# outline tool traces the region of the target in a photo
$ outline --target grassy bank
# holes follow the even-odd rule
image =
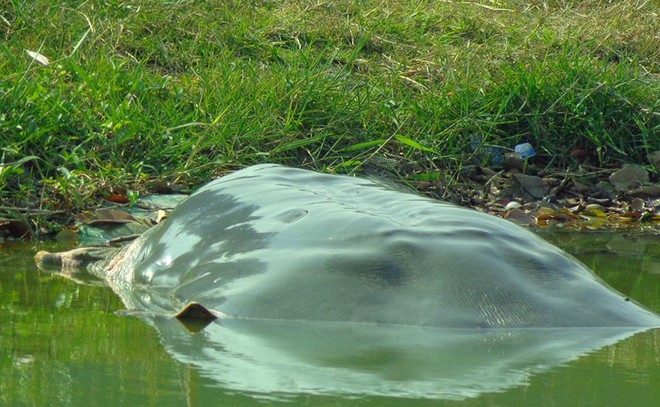
[[[194,186],[226,170],[259,162],[276,162],[338,172],[354,171],[383,156],[426,172],[456,168],[479,159],[479,150],[492,144],[509,148],[526,141],[537,149],[536,164],[564,168],[586,162],[600,166],[646,162],[645,155],[660,148],[660,3],[656,1],[395,1],[391,0],[269,1],[59,1],[3,2],[0,8],[0,193],[3,206],[37,206],[74,212],[116,188],[143,189],[147,180],[173,181]],[[49,58],[48,66],[31,57],[26,50]]]

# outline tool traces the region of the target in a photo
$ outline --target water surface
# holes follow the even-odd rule
[[[438,346],[450,355],[439,355],[430,350],[412,350],[404,342],[427,335],[421,331],[402,340],[395,332],[350,330],[342,353],[335,351],[323,361],[327,367],[322,373],[333,372],[341,376],[347,366],[354,377],[328,377],[316,394],[308,389],[303,395],[292,392],[293,384],[264,376],[261,385],[270,384],[273,392],[227,384],[227,378],[218,374],[224,368],[240,384],[262,372],[249,372],[242,360],[250,359],[250,355],[238,355],[223,366],[210,363],[214,350],[226,356],[227,349],[210,349],[208,340],[210,333],[191,335],[172,320],[160,318],[146,320],[114,314],[123,307],[118,298],[107,288],[82,276],[72,276],[84,283],[39,272],[31,261],[36,248],[26,244],[4,243],[0,248],[0,405],[5,406],[104,406],[261,405],[270,403],[321,406],[331,405],[426,406],[560,405],[564,406],[617,405],[656,406],[660,400],[660,329],[643,332],[564,362],[558,340],[544,353],[538,353],[536,334],[509,335],[500,333],[483,336],[478,344],[470,344],[471,356],[465,359],[460,347],[452,349],[449,334]],[[660,312],[660,237],[602,233],[594,234],[561,233],[544,236],[576,256],[617,289],[656,312]],[[267,352],[266,359],[270,361],[290,347],[315,363],[299,365],[318,367],[322,351],[299,336],[287,338],[288,329],[250,326],[248,330],[235,330],[238,349]],[[360,353],[360,359],[350,359],[352,349],[364,350],[352,339],[365,337],[378,333],[379,343],[396,344]],[[430,376],[438,384],[424,391],[394,392],[383,387],[385,383],[427,383]],[[353,391],[340,395],[324,391],[343,380]],[[307,326],[304,335],[324,337],[326,327]],[[536,352],[519,363],[510,357],[523,353],[526,348]],[[249,341],[253,338],[265,338],[266,347],[259,347]],[[224,335],[223,347],[232,347],[232,338]],[[464,361],[452,366],[448,359]],[[498,382],[487,372],[497,372]],[[223,327],[214,326],[220,336]],[[302,374],[318,374],[319,369]],[[426,366],[420,373],[419,364]]]

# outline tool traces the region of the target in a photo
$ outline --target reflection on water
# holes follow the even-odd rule
[[[214,324],[196,335],[187,335],[172,319],[156,319],[155,324],[166,348],[176,359],[199,367],[203,375],[229,389],[259,394],[265,396],[272,394],[318,394],[348,396],[384,396],[459,400],[526,384],[531,376],[563,364],[585,354],[633,335],[635,331],[616,329],[568,329],[466,330],[374,325],[365,324],[276,321],[225,321],[221,324]]]
[[[172,320],[157,318],[147,321],[113,314],[123,306],[110,290],[93,284],[82,286],[56,276],[40,274],[32,264],[33,248],[6,244],[0,248],[0,405],[109,405],[253,405],[275,399],[302,405],[467,405],[619,405],[656,406],[660,396],[660,329],[644,332],[620,341],[631,332],[593,330],[543,331],[437,332],[432,329],[407,328],[403,330],[367,325],[280,324],[263,321],[228,321],[192,336]],[[627,245],[615,235],[583,235],[551,237],[585,262],[613,286],[655,311],[660,311],[659,246],[655,237],[640,238]]]

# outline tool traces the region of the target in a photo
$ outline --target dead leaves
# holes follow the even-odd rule
[[[619,169],[580,167],[575,172],[540,170],[531,165],[527,167],[525,173],[515,166],[505,166],[499,171],[482,166],[465,167],[460,176],[461,181],[453,185],[443,185],[441,176],[436,176],[437,182],[424,186],[423,190],[429,195],[501,217],[522,225],[544,227],[558,224],[564,227],[597,229],[602,228],[639,228],[660,230],[660,184],[657,173],[652,172],[660,163],[660,151],[648,155],[650,167],[626,165]]]
[[[564,206],[542,202],[529,203],[516,208],[508,209],[503,209],[500,204],[488,205],[482,209],[489,213],[509,220],[524,226],[536,226],[540,227],[559,226],[566,228],[583,229],[615,229],[636,227],[640,228],[660,228],[660,207],[652,208],[647,208],[644,202],[638,200],[623,204],[619,207],[607,207],[597,204],[581,204],[574,206]]]
[[[606,204],[596,203],[588,199],[567,198],[563,199],[557,199],[553,202],[541,201],[530,202],[512,208],[509,202],[503,206],[503,201],[486,203],[482,209],[490,213],[504,218],[525,226],[534,226],[545,227],[558,225],[578,229],[604,229],[637,228],[656,229],[660,228],[660,199],[648,200],[637,198],[626,200],[601,200]]]
[[[153,195],[139,199],[135,206],[118,205],[113,207],[100,208],[92,211],[84,212],[76,216],[77,227],[79,232],[80,243],[89,244],[122,243],[125,237],[131,238],[146,231],[153,226],[165,220],[169,211],[175,207],[187,195]]]
[[[88,225],[104,226],[129,223],[138,221],[135,217],[125,211],[121,210],[106,208],[101,208],[91,212],[83,212],[75,217],[77,222]]]

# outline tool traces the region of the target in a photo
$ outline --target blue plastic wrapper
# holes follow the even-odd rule
[[[530,143],[524,143],[516,145],[514,151],[519,154],[522,159],[527,159],[532,157],[536,155],[535,149],[533,147]]]

